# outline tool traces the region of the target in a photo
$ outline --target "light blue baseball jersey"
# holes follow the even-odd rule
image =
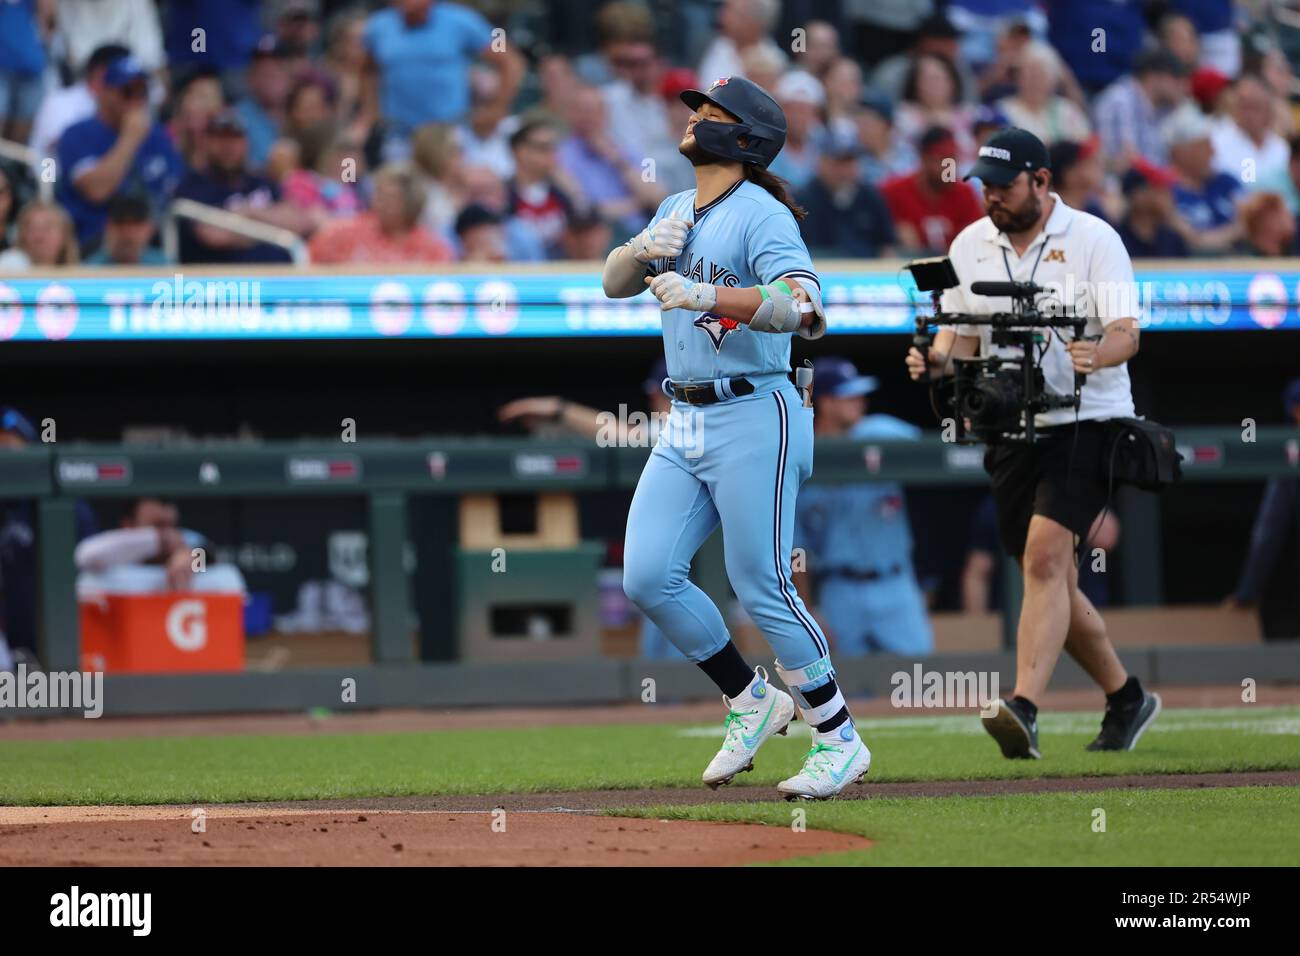
[[[910,567],[912,542],[902,487],[894,482],[863,482],[850,484],[811,484],[800,492],[796,522],[795,545],[810,552],[809,570],[815,575],[824,570],[885,571],[895,564]],[[849,431],[848,436],[858,440],[917,440],[922,432],[915,426],[889,415],[867,415]]]
[[[743,289],[789,277],[799,282],[820,306],[820,285],[793,215],[787,207],[760,186],[743,179],[704,207],[695,209],[696,190],[683,191],[664,199],[650,224],[671,216],[693,222],[680,257],[656,259],[647,265],[647,276],[675,270],[691,281]],[[708,382],[720,378],[790,372],[790,334],[752,332],[745,323],[711,314],[676,308],[663,314],[663,335],[668,376],[676,383]]]

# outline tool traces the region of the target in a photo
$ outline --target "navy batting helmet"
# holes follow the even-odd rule
[[[692,133],[700,147],[712,154],[740,162],[754,164],[766,168],[784,146],[787,128],[785,116],[775,99],[758,85],[743,77],[725,77],[716,80],[707,91],[687,90],[680,93],[681,100],[694,111],[705,102],[710,102],[736,117],[739,122],[731,124],[702,120],[696,123]],[[746,141],[744,146],[739,142],[743,137]]]

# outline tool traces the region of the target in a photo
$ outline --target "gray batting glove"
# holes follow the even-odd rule
[[[643,263],[648,263],[656,259],[677,257],[682,252],[687,234],[693,223],[679,218],[666,218],[652,224],[632,239],[629,244],[635,259]]]
[[[661,302],[661,311],[682,308],[698,312],[705,312],[716,306],[716,287],[706,283],[693,283],[677,273],[669,272],[645,280],[651,291]]]

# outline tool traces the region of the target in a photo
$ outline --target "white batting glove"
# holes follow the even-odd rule
[[[687,234],[693,223],[679,218],[665,218],[649,226],[629,242],[635,259],[643,263],[647,263],[659,258],[669,258],[678,256],[682,252]]]
[[[652,293],[660,300],[662,311],[680,308],[706,313],[716,305],[716,289],[712,284],[691,282],[677,272],[667,272],[646,280]]]

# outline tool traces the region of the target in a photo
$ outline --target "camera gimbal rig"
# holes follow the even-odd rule
[[[944,405],[954,418],[959,443],[1036,442],[1035,414],[1056,408],[1079,408],[1086,376],[1075,372],[1072,396],[1047,392],[1036,346],[1047,347],[1043,331],[1070,327],[1076,339],[1084,337],[1085,318],[1039,310],[1035,298],[1045,290],[1032,282],[998,281],[972,282],[971,294],[1012,299],[1011,311],[980,315],[942,312],[942,292],[961,283],[948,257],[915,260],[907,266],[920,290],[931,294],[934,316],[928,319],[918,311],[913,344],[927,358],[933,341],[932,325],[955,324],[990,326],[993,346],[1020,348],[1022,357],[989,356],[980,358],[955,358],[953,392]],[[931,378],[932,400],[936,382]],[[936,402],[936,415],[944,418]]]

